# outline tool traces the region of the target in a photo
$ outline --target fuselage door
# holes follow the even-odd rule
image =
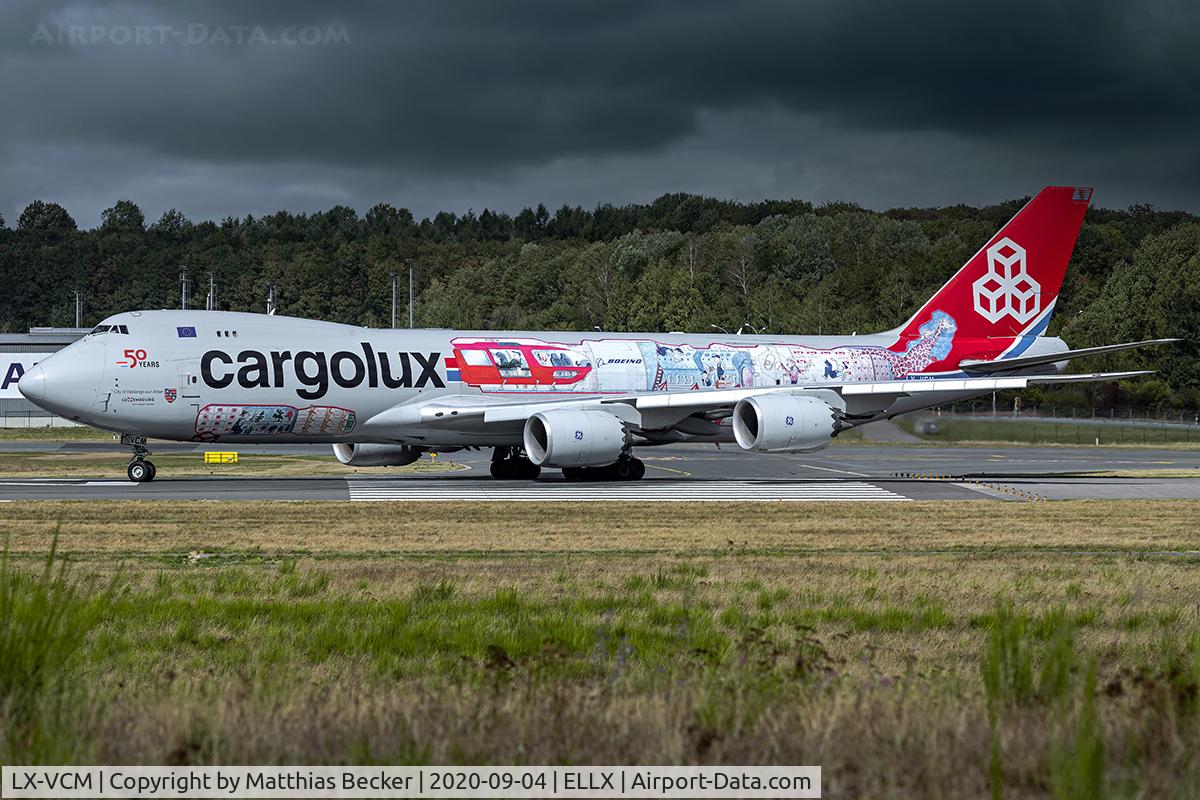
[[[183,401],[189,404],[199,404],[201,382],[200,377],[199,358],[190,359],[182,359],[177,362],[178,378],[178,386],[176,390]]]

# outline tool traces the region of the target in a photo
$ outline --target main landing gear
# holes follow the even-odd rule
[[[127,468],[128,479],[136,483],[152,481],[156,475],[156,469],[153,463],[145,458],[150,452],[146,446],[146,437],[127,434],[121,434],[121,444],[132,447],[133,454]]]
[[[639,480],[644,477],[646,469],[644,462],[628,454],[623,454],[615,463],[602,467],[566,467],[562,469],[563,478],[568,481],[628,481]],[[534,480],[541,474],[541,468],[530,461],[518,447],[498,447],[494,449],[490,468],[491,476],[498,480]]]
[[[646,468],[644,462],[630,455],[623,454],[616,463],[603,467],[569,467],[562,470],[564,479],[568,481],[628,481],[639,480],[644,477]]]
[[[493,452],[490,470],[492,478],[499,480],[534,480],[541,474],[541,468],[530,461],[517,447],[496,447]]]

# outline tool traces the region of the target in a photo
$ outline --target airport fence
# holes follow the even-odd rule
[[[59,428],[82,427],[80,424],[45,411],[7,410],[0,413],[0,428],[15,428],[19,429],[36,428]]]

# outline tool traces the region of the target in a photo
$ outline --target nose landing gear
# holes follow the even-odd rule
[[[147,482],[153,480],[156,474],[156,469],[152,462],[135,457],[128,465],[127,472],[129,479],[134,482]]]
[[[133,454],[127,468],[128,479],[136,483],[152,481],[156,475],[156,469],[153,463],[145,458],[150,452],[146,446],[146,437],[127,434],[121,434],[121,444],[131,447]]]

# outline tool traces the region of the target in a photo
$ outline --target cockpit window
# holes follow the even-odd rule
[[[90,333],[89,335],[94,335],[109,332],[111,327],[107,325],[97,325]]]
[[[112,333],[128,335],[129,331],[127,325],[104,325],[102,324],[95,327],[88,335],[95,335],[107,333]]]

